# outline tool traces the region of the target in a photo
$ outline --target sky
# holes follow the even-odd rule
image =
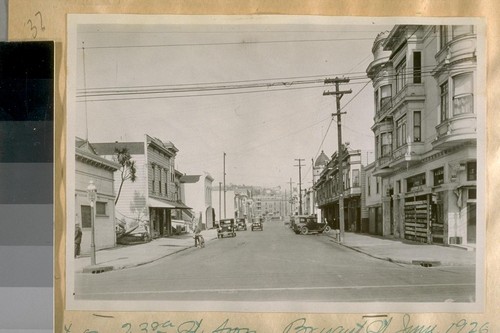
[[[363,150],[363,161],[373,160],[374,139],[371,130],[374,112],[372,84],[366,76],[366,68],[373,59],[371,49],[376,35],[393,27],[370,22],[354,25],[322,20],[291,20],[281,17],[278,24],[276,20],[239,19],[172,22],[168,20],[129,24],[117,24],[113,21],[102,24],[81,24],[77,27],[75,56],[76,64],[75,135],[93,142],[142,141],[145,134],[173,143],[179,150],[176,159],[176,169],[187,174],[211,173],[215,185],[222,180],[224,151],[226,155],[226,183],[288,188],[287,181],[298,182],[299,172],[296,159],[302,159],[302,187],[312,185],[312,161],[324,150],[330,157],[337,149],[337,123],[331,120],[335,107],[335,96],[323,96],[323,91],[334,91],[334,86],[324,84],[324,78],[347,77],[352,81],[341,86],[342,90],[353,90],[340,99],[343,108],[342,129],[343,142],[349,142],[351,148]]]

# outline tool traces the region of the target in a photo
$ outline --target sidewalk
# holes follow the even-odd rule
[[[194,243],[193,234],[189,233],[181,235],[164,238],[159,238],[147,243],[142,244],[122,246],[120,245],[114,248],[96,251],[96,261],[98,266],[107,266],[115,270],[139,266],[145,264],[152,262],[181,251],[194,247]],[[82,273],[84,268],[90,266],[90,256],[85,256],[75,259],[75,273]],[[217,238],[217,229],[205,230],[201,232],[206,242]]]
[[[474,265],[476,261],[476,252],[454,247],[438,245],[423,244],[411,241],[395,239],[385,238],[378,236],[345,232],[344,241],[342,245],[375,258],[398,263],[422,265],[427,267],[438,266],[459,266]],[[331,231],[326,235],[335,240],[335,234]]]

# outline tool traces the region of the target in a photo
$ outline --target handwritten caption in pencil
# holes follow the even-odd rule
[[[365,319],[349,324],[332,323],[328,325],[316,326],[312,321],[305,318],[298,318],[288,323],[280,330],[275,332],[290,333],[489,333],[489,322],[480,322],[471,320],[461,319],[450,323],[446,325],[438,324],[421,323],[414,321],[410,314],[406,314],[401,317],[389,317],[371,318]],[[202,318],[198,320],[191,320],[177,323],[169,320],[136,323],[128,322],[118,324],[114,332],[127,333],[258,333],[256,329],[236,325],[237,321],[227,319],[218,325],[206,324]],[[68,323],[64,325],[64,333],[99,333],[106,332],[96,327],[81,328],[73,327],[72,323]],[[105,331],[109,331],[108,325]],[[275,326],[272,330],[276,330]]]

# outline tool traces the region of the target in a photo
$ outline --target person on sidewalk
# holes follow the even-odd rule
[[[78,222],[75,226],[75,242],[74,257],[77,258],[80,254],[81,249],[82,231],[79,223]]]

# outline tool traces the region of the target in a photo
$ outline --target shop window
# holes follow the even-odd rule
[[[448,119],[448,109],[449,111],[448,102],[448,82],[444,82],[441,86],[441,105],[440,116],[441,122],[443,122]]]
[[[473,181],[477,180],[477,172],[476,163],[475,161],[473,162],[468,162],[467,165],[467,180],[469,181]]]
[[[422,68],[421,59],[421,52],[418,51],[413,53],[413,83],[419,84],[420,82],[421,84],[421,66]]]
[[[425,185],[426,184],[426,180],[425,173],[423,173],[408,178],[406,179],[407,185],[407,190],[410,191],[414,188]]]
[[[465,73],[453,77],[453,114],[457,115],[469,113],[473,113],[473,81],[471,73]]]
[[[96,202],[96,215],[107,215],[107,203],[105,202]]]
[[[434,170],[433,171],[433,185],[436,186],[440,185],[444,183],[444,168],[442,167]]]
[[[414,111],[413,116],[413,136],[414,142],[420,142],[421,140],[421,112],[419,111]]]

